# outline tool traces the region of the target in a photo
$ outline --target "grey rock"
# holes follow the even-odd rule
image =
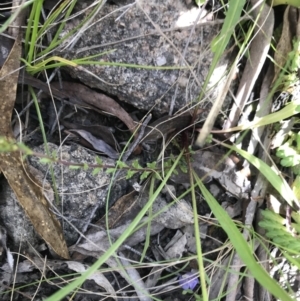
[[[0,217],[1,225],[4,226],[7,232],[8,240],[8,247],[14,251],[18,251],[20,247],[22,250],[27,249],[30,245],[36,249],[41,250],[42,241],[35,231],[30,221],[25,214],[24,211],[17,201],[14,193],[5,178],[1,178],[0,201]]]
[[[84,170],[83,168],[75,169],[71,169],[60,164],[53,164],[53,172],[58,192],[59,199],[54,199],[53,204],[57,209],[60,214],[65,217],[62,221],[64,234],[68,245],[75,243],[79,236],[77,229],[81,231],[95,206],[100,203],[99,208],[104,208],[107,195],[107,189],[111,178],[103,170],[96,175],[92,175],[92,169]],[[64,145],[59,149],[55,144],[47,143],[51,153],[55,152],[65,161],[69,162],[80,163],[95,164],[95,153],[84,148],[78,145]],[[30,162],[36,169],[40,170],[49,182],[52,183],[52,180],[49,165],[40,163],[39,158],[35,157],[31,157]],[[45,153],[44,146],[34,148],[34,152]],[[114,164],[113,160],[102,158],[104,164]]]
[[[107,196],[107,190],[111,177],[102,171],[96,175],[92,175],[93,169],[83,170],[83,168],[77,169],[70,169],[66,166],[59,164],[53,164],[53,173],[55,180],[58,193],[58,199],[53,199],[53,193],[48,193],[47,198],[52,203],[52,207],[63,227],[63,232],[68,245],[74,244],[79,237],[78,230],[82,230],[95,206],[99,203],[99,209],[104,208]],[[21,242],[25,243],[27,242],[39,250],[42,241],[38,236],[23,210],[19,205],[17,200],[13,192],[4,178],[1,182],[0,201],[0,216],[1,222],[7,230],[8,236],[16,249]],[[95,164],[95,153],[77,145],[64,145],[60,148],[54,144],[48,143],[48,146],[51,153],[55,152],[63,160],[69,162],[80,163]],[[29,160],[31,165],[41,173],[40,180],[46,193],[52,182],[49,165],[40,163],[39,157],[30,157]],[[121,196],[124,191],[122,184],[118,183],[117,187],[112,192],[110,196],[110,200],[114,201]],[[45,154],[44,146],[32,148],[34,152]],[[103,163],[114,165],[114,161],[106,158],[102,158]]]
[[[91,87],[100,89],[141,110],[152,110],[157,116],[168,112],[174,98],[174,109],[177,110],[193,103],[198,97],[211,65],[213,54],[210,48],[211,41],[220,32],[220,25],[207,20],[206,11],[202,10],[202,23],[196,25],[194,32],[192,32],[192,26],[200,11],[196,6],[188,8],[182,0],[150,1],[137,1],[130,6],[114,5],[105,4],[94,20],[94,24],[87,29],[66,57],[70,59],[80,58],[97,54],[102,52],[115,50],[97,57],[97,61],[160,67],[173,66],[191,66],[191,69],[177,70],[154,70],[142,68],[122,67],[99,65],[84,65],[87,72],[80,68],[68,68],[71,75]],[[227,66],[231,60],[228,54],[223,56],[210,81],[209,87],[213,87],[201,102],[201,106],[209,109],[218,92],[218,83],[224,74]],[[228,103],[223,106],[228,108]]]

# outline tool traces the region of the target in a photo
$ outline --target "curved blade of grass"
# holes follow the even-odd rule
[[[88,60],[86,61],[81,58],[77,60],[75,59],[71,61],[57,56],[53,56],[35,65],[31,65],[27,60],[21,59],[27,67],[26,66],[26,70],[32,75],[41,71],[48,69],[52,69],[57,67],[68,66],[76,67],[79,65],[95,65],[112,66],[125,67],[134,68],[138,68],[152,70],[172,70],[185,69],[188,67],[174,66],[155,66],[141,65],[122,63],[109,62]],[[48,63],[52,61],[56,61],[57,62],[46,65]]]
[[[25,60],[21,58],[21,59],[27,67],[26,68],[29,73],[34,74],[46,69],[53,68],[60,66],[69,66],[76,67],[79,65],[71,61],[57,56],[53,56],[33,66],[30,64]],[[52,61],[57,61],[54,63],[49,65],[45,65],[49,62],[51,62]]]
[[[204,197],[216,218],[219,222],[224,230],[227,234],[230,240],[236,251],[251,273],[259,283],[269,291],[273,295],[281,300],[288,301],[296,301],[290,297],[286,291],[282,289],[276,281],[272,279],[266,271],[262,268],[260,264],[256,262],[251,249],[240,232],[237,227],[227,213],[219,204],[206,188],[194,171],[194,175],[196,182],[200,189]]]
[[[216,131],[214,132],[223,132],[221,133],[239,131],[243,130],[250,129],[275,123],[283,120],[284,119],[289,118],[297,114],[299,114],[300,110],[300,105],[299,101],[293,101],[287,105],[282,109],[279,111],[268,115],[249,123],[235,127],[224,130]]]
[[[68,19],[72,12],[77,2],[77,0],[73,1],[71,1],[70,5],[63,20],[60,25],[53,39],[53,42],[56,42],[58,40],[59,36],[65,27],[65,25],[68,20]],[[100,4],[97,5],[101,5],[101,2]],[[64,10],[64,7],[63,8]]]
[[[271,185],[275,188],[291,207],[293,207],[293,202],[298,203],[293,192],[291,188],[288,184],[284,179],[284,178],[277,174],[275,170],[274,170],[264,162],[260,159],[252,155],[245,151],[240,149],[234,145],[232,146],[228,145],[224,143],[220,143],[224,146],[238,153],[248,161],[259,170],[259,172],[263,174],[268,180]]]
[[[107,259],[114,254],[121,245],[134,230],[140,221],[152,205],[155,200],[158,196],[161,191],[166,184],[168,179],[169,179],[181,158],[183,154],[183,150],[178,156],[175,161],[173,165],[168,172],[156,191],[153,194],[146,205],[144,206],[126,230],[107,251],[107,252],[100,257],[91,267],[78,278],[54,294],[50,297],[45,300],[48,301],[56,301],[60,300],[72,291],[78,287],[91,275],[103,264],[104,264]]]

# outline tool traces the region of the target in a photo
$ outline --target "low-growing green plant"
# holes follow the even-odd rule
[[[288,90],[299,81],[298,71],[300,64],[300,39],[298,38],[294,38],[292,43],[293,47],[292,51],[288,54],[288,56],[287,60],[288,64],[285,68],[286,73],[283,80],[283,90]]]
[[[300,216],[299,212],[295,212],[295,211],[291,213],[291,217],[294,221],[289,224],[289,221],[278,214],[270,210],[262,210],[261,212],[264,218],[260,223],[259,221],[259,225],[266,230],[266,236],[271,239],[274,244],[279,247],[281,251],[289,253],[291,255],[299,255],[300,251],[300,243],[299,239],[300,231]]]
[[[296,133],[292,132],[290,132],[286,142],[281,146],[278,147],[276,151],[276,156],[280,158],[280,164],[284,167],[291,167],[292,171],[296,176],[296,177],[293,182],[292,187],[295,195],[300,201],[300,132]]]

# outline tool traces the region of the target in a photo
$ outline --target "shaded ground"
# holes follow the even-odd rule
[[[110,248],[129,228],[132,221],[144,208],[149,207],[136,232],[131,235],[118,249],[116,257],[110,257],[97,273],[83,284],[72,300],[134,299],[149,300],[154,297],[163,300],[196,300],[201,294],[198,269],[192,194],[187,192],[190,186],[189,169],[193,169],[230,217],[241,224],[248,224],[249,215],[254,216],[257,204],[267,193],[256,185],[264,183],[236,152],[226,157],[226,149],[218,143],[229,138],[225,133],[214,133],[213,140],[202,149],[196,146],[197,132],[201,131],[212,107],[211,102],[224,92],[226,67],[231,64],[236,50],[229,45],[209,85],[212,89],[204,96],[199,108],[195,110],[196,101],[209,70],[213,56],[209,48],[212,38],[220,31],[222,19],[216,12],[219,6],[209,4],[201,11],[192,3],[188,4],[179,1],[153,1],[140,6],[129,3],[106,3],[95,19],[107,16],[104,20],[87,29],[77,42],[71,38],[63,43],[57,50],[65,59],[73,60],[115,47],[116,51],[102,55],[98,61],[134,64],[161,67],[190,65],[189,70],[153,70],[96,65],[62,69],[62,79],[54,72],[55,80],[48,87],[44,73],[33,76],[22,72],[15,79],[11,77],[12,85],[18,85],[18,94],[6,108],[16,108],[12,124],[14,136],[30,147],[34,154],[28,157],[29,164],[22,163],[19,151],[8,148],[12,157],[3,155],[1,169],[5,176],[1,178],[0,204],[2,257],[0,272],[2,300],[41,300],[51,295],[90,266]],[[227,275],[230,259],[228,255],[232,247],[225,232],[211,214],[209,206],[197,187],[196,202],[204,265],[210,278],[209,295],[210,300],[217,298],[225,291],[229,300],[248,298],[253,294],[257,300],[265,300],[259,296],[269,296],[263,288],[250,289],[249,278],[245,277],[242,284],[238,284],[238,279]],[[260,76],[246,93],[240,96],[241,84],[254,79],[247,70],[235,78],[227,88],[228,96],[214,124],[214,130],[221,130],[234,94],[246,101],[251,92],[253,99],[263,99],[263,87],[270,89],[274,74],[268,61],[264,66],[255,65],[254,59],[250,68],[263,68]],[[298,290],[299,270],[293,271],[288,263],[282,260],[285,271],[284,276],[274,272],[274,279],[290,282],[294,292]],[[43,146],[44,138],[36,108],[25,106],[31,85],[38,93],[39,105],[48,143]],[[186,150],[176,168],[150,207],[149,201],[182,151]],[[85,12],[68,23],[70,30],[90,12],[78,4],[74,12]],[[2,135],[10,132],[9,113],[2,120]],[[244,122],[253,119],[257,108],[242,115]],[[128,141],[118,171],[112,172],[123,149]],[[184,15],[188,16],[189,23],[179,26],[176,22]],[[293,92],[286,97],[278,94],[274,98],[287,101]],[[12,252],[15,262],[10,265],[7,257]],[[258,144],[249,134],[244,141]],[[258,244],[252,247],[259,254],[263,246]],[[31,199],[31,191],[36,198],[31,204],[22,201]],[[74,44],[70,49],[65,56],[62,48]],[[46,233],[50,223],[54,224],[52,233]],[[7,52],[15,53],[7,41]],[[241,262],[234,262],[232,269],[241,266]],[[193,21],[199,17],[200,22],[194,28]],[[257,157],[264,158],[258,151],[252,151]],[[5,68],[17,69],[6,62]],[[5,161],[11,172],[4,171]],[[283,256],[279,250],[273,257]],[[253,147],[243,146],[250,153]],[[235,287],[230,298],[230,287]],[[50,13],[50,7],[46,6],[46,13]],[[55,36],[55,29],[48,32]],[[253,212],[248,213],[254,203]],[[50,41],[42,40],[45,45]]]

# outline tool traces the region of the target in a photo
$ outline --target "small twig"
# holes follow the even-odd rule
[[[255,118],[258,119],[268,115],[271,111],[272,102],[269,100],[267,103],[267,100],[270,95],[269,96],[270,91],[270,87],[272,82],[274,72],[273,71],[273,66],[269,66],[268,70],[263,80],[262,86],[261,87],[259,105]],[[264,132],[266,127],[262,126],[263,127],[259,127],[252,129],[252,136],[248,147],[247,152],[251,154],[254,154],[258,141],[262,136]]]
[[[247,242],[249,235],[249,229],[251,228],[255,214],[258,202],[256,200],[260,198],[264,199],[268,186],[269,185],[267,179],[260,173],[259,173],[252,191],[250,203],[248,205],[245,216],[245,228],[243,232],[243,236]],[[233,268],[235,272],[231,274],[229,279],[228,286],[231,287],[238,281],[238,276],[241,264],[241,259],[236,253],[233,260]],[[269,162],[270,158],[265,150],[269,147],[271,138],[270,137],[270,127],[264,127],[265,136],[262,147],[262,154],[258,156],[265,162]],[[260,93],[260,98],[263,102],[269,93],[270,81],[272,78],[272,68],[269,69],[264,79],[264,85],[262,85]],[[252,135],[252,140],[256,141],[256,143],[250,144],[248,148],[248,153],[254,153],[257,144],[260,140],[262,133],[261,131],[253,131]],[[245,291],[245,297],[252,301],[253,293],[252,291],[253,287],[254,279],[250,279],[247,283],[247,288]],[[227,296],[226,301],[235,300],[236,294],[235,289],[232,293]],[[270,109],[266,104],[261,104],[262,107],[260,112],[257,114],[265,113]]]
[[[253,189],[251,193],[251,198],[246,211],[245,218],[245,227],[243,233],[243,235],[246,242],[249,237],[250,233],[249,229],[251,229],[255,215],[256,208],[258,203],[256,200],[259,198],[264,198],[268,186],[268,182],[266,178],[260,173],[257,178]],[[239,275],[239,271],[242,265],[240,257],[236,254],[235,254],[232,265],[231,270],[232,268],[232,273],[230,274],[230,278],[228,283],[228,287],[233,287],[238,281]],[[235,289],[232,293],[227,296],[226,301],[230,301],[235,300],[236,294]],[[264,142],[264,146],[267,147],[270,143],[270,136],[266,135]],[[266,163],[268,161],[268,157],[264,151],[263,155],[265,154],[263,159]]]
[[[196,141],[196,145],[203,147],[209,134],[210,134],[216,119],[221,109],[228,91],[229,89],[235,74],[236,64],[237,64],[237,60],[235,60],[228,75],[226,81],[222,82],[223,87],[218,90],[220,90],[211,110],[210,111],[208,116],[199,135],[198,136]]]
[[[257,252],[257,258],[263,268],[268,272],[270,271],[269,251],[269,243],[267,239],[264,243],[261,242],[258,247]],[[257,292],[256,296],[257,300],[271,300],[272,298],[270,292],[266,291],[268,290],[261,285],[257,287]],[[262,221],[264,218],[261,213],[261,210],[258,210],[256,214],[256,229],[255,229],[258,234],[263,237],[265,236],[266,230],[258,226],[260,221]]]

